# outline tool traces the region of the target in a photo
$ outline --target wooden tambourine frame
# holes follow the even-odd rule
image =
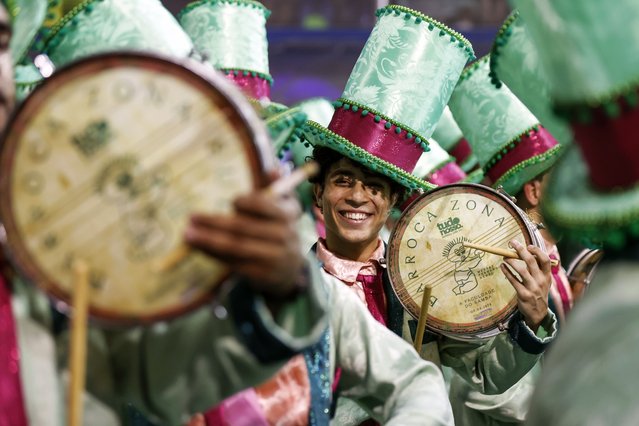
[[[516,293],[499,268],[504,259],[500,256],[464,247],[463,242],[479,244],[508,249],[509,241],[514,239],[525,245],[544,245],[534,226],[521,210],[507,197],[487,187],[473,184],[456,184],[438,188],[417,198],[403,213],[391,235],[387,252],[387,262],[393,289],[404,307],[415,319],[419,318],[423,293],[426,286],[431,287],[432,291],[426,324],[431,331],[462,340],[473,340],[494,336],[505,328],[505,324],[515,311],[517,306]]]
[[[200,64],[135,53],[115,53],[90,57],[59,71],[37,88],[18,110],[7,129],[0,153],[0,219],[4,228],[3,248],[18,271],[54,298],[68,304],[71,299],[73,259],[80,258],[88,265],[91,288],[89,299],[90,315],[99,321],[124,325],[146,323],[181,315],[213,299],[216,287],[228,277],[228,268],[201,253],[193,252],[171,271],[157,273],[156,263],[180,245],[191,212],[231,212],[233,198],[266,185],[266,173],[276,165],[264,126],[243,96],[212,69]]]

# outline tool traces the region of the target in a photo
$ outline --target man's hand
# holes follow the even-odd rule
[[[235,213],[231,215],[213,215],[193,214],[185,232],[185,238],[188,244],[227,264],[233,272],[247,279],[254,290],[268,297],[283,298],[295,292],[297,283],[304,261],[296,228],[296,223],[301,213],[301,207],[292,193],[281,196],[268,195],[262,190],[237,198],[234,204]],[[273,175],[271,180],[275,180],[277,175]]]
[[[537,332],[538,327],[547,315],[548,307],[548,294],[552,280],[550,258],[540,248],[533,246],[524,247],[519,242],[512,240],[511,245],[518,253],[522,261],[515,259],[503,259],[507,264],[520,275],[521,280],[509,270],[505,264],[501,264],[501,269],[516,291],[518,302],[518,308],[528,326],[533,332]]]

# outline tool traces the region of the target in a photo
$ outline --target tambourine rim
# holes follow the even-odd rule
[[[468,183],[457,183],[439,187],[421,195],[414,200],[410,204],[403,212],[391,233],[388,242],[388,247],[386,255],[386,262],[393,292],[407,312],[416,320],[419,316],[419,309],[413,310],[400,296],[395,272],[400,270],[393,258],[393,247],[401,243],[400,228],[400,223],[417,208],[423,199],[444,192],[448,192],[456,188],[466,188],[493,195],[497,199],[503,201],[505,206],[521,227],[530,230],[522,217],[523,213],[509,197],[489,187],[480,184]],[[488,337],[493,331],[498,329],[498,325],[506,322],[517,310],[517,300],[516,293],[505,308],[490,317],[492,326],[473,327],[460,330],[467,324],[457,323],[450,323],[439,320],[428,313],[427,328],[436,333],[461,340],[471,340],[480,335]],[[524,233],[527,245],[532,243],[532,232]],[[440,324],[453,324],[449,328],[443,329]]]
[[[72,83],[74,77],[88,75],[101,71],[129,65],[174,76],[192,87],[196,87],[202,95],[212,100],[222,108],[230,106],[227,116],[235,123],[234,127],[243,133],[243,151],[247,153],[254,187],[261,188],[267,186],[267,173],[275,167],[275,157],[268,141],[266,130],[254,109],[241,93],[213,69],[189,59],[182,60],[160,55],[135,52],[111,52],[87,57],[59,69],[33,92],[14,112],[4,132],[0,149],[0,223],[4,229],[4,236],[0,242],[7,258],[22,277],[36,285],[52,298],[67,306],[71,306],[71,293],[67,292],[42,270],[32,257],[17,228],[13,210],[12,174],[14,170],[13,165],[19,138],[23,130],[20,126],[26,126],[34,112],[41,110],[41,105],[46,103],[44,95],[52,93],[65,84]],[[118,325],[142,325],[172,319],[197,309],[214,299],[218,286],[230,277],[230,272],[225,272],[212,284],[210,289],[186,305],[157,310],[148,315],[141,314],[127,315],[110,310],[91,306],[88,311],[92,319],[100,323]]]

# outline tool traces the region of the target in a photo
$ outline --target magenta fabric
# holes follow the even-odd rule
[[[589,169],[591,181],[595,187],[601,190],[608,190],[616,188],[627,188],[636,185],[639,181],[639,108],[630,109],[626,104],[619,101],[621,105],[621,112],[617,118],[610,118],[601,110],[595,110],[591,121],[585,124],[575,123],[571,125],[575,135],[576,142],[579,146]]]
[[[4,277],[0,273],[0,426],[24,426],[28,425],[26,414],[20,378],[20,356],[16,332],[16,326],[12,310],[10,289]]]
[[[470,145],[466,139],[462,138],[454,147],[450,152],[450,153],[456,160],[459,165],[463,164],[469,157],[472,153],[472,149]]]
[[[559,144],[550,133],[540,125],[538,130],[532,130],[527,134],[522,136],[521,139],[513,149],[507,153],[492,167],[486,171],[486,175],[494,182],[498,180],[507,172],[515,166],[533,157],[544,153],[548,151]]]
[[[429,175],[426,180],[436,185],[441,186],[447,185],[459,182],[465,179],[467,175],[459,166],[457,163],[451,161],[439,169]]]
[[[254,389],[250,388],[224,400],[221,404],[204,413],[204,415],[207,426],[269,426],[259,402]]]
[[[394,124],[389,129],[385,128],[386,121],[382,119],[379,123],[375,123],[375,114],[370,113],[365,116],[358,112],[337,108],[329,125],[328,129],[375,156],[395,165],[410,174],[424,151],[419,144],[415,142],[415,138],[406,139],[407,131],[403,129],[398,135]]]
[[[568,290],[565,286],[568,285],[562,278],[561,273],[561,266],[559,261],[556,266],[551,266],[551,273],[560,295],[561,299],[562,306],[565,316],[567,316],[571,309],[571,299]],[[549,258],[552,260],[559,260],[558,256],[550,253]]]
[[[233,73],[227,73],[226,77],[232,81],[236,85],[240,87],[247,96],[260,100],[265,98],[270,100],[270,83],[266,80],[259,77],[248,76],[244,76],[241,70],[237,76]]]
[[[387,310],[385,304],[385,298],[382,275],[384,271],[380,267],[380,271],[375,275],[357,275],[357,281],[363,284],[364,293],[368,309],[372,316],[379,322],[385,326],[387,325]]]

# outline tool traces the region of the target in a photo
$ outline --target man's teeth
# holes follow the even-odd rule
[[[365,220],[368,216],[367,214],[363,213],[345,212],[344,215],[347,218],[353,220]]]

